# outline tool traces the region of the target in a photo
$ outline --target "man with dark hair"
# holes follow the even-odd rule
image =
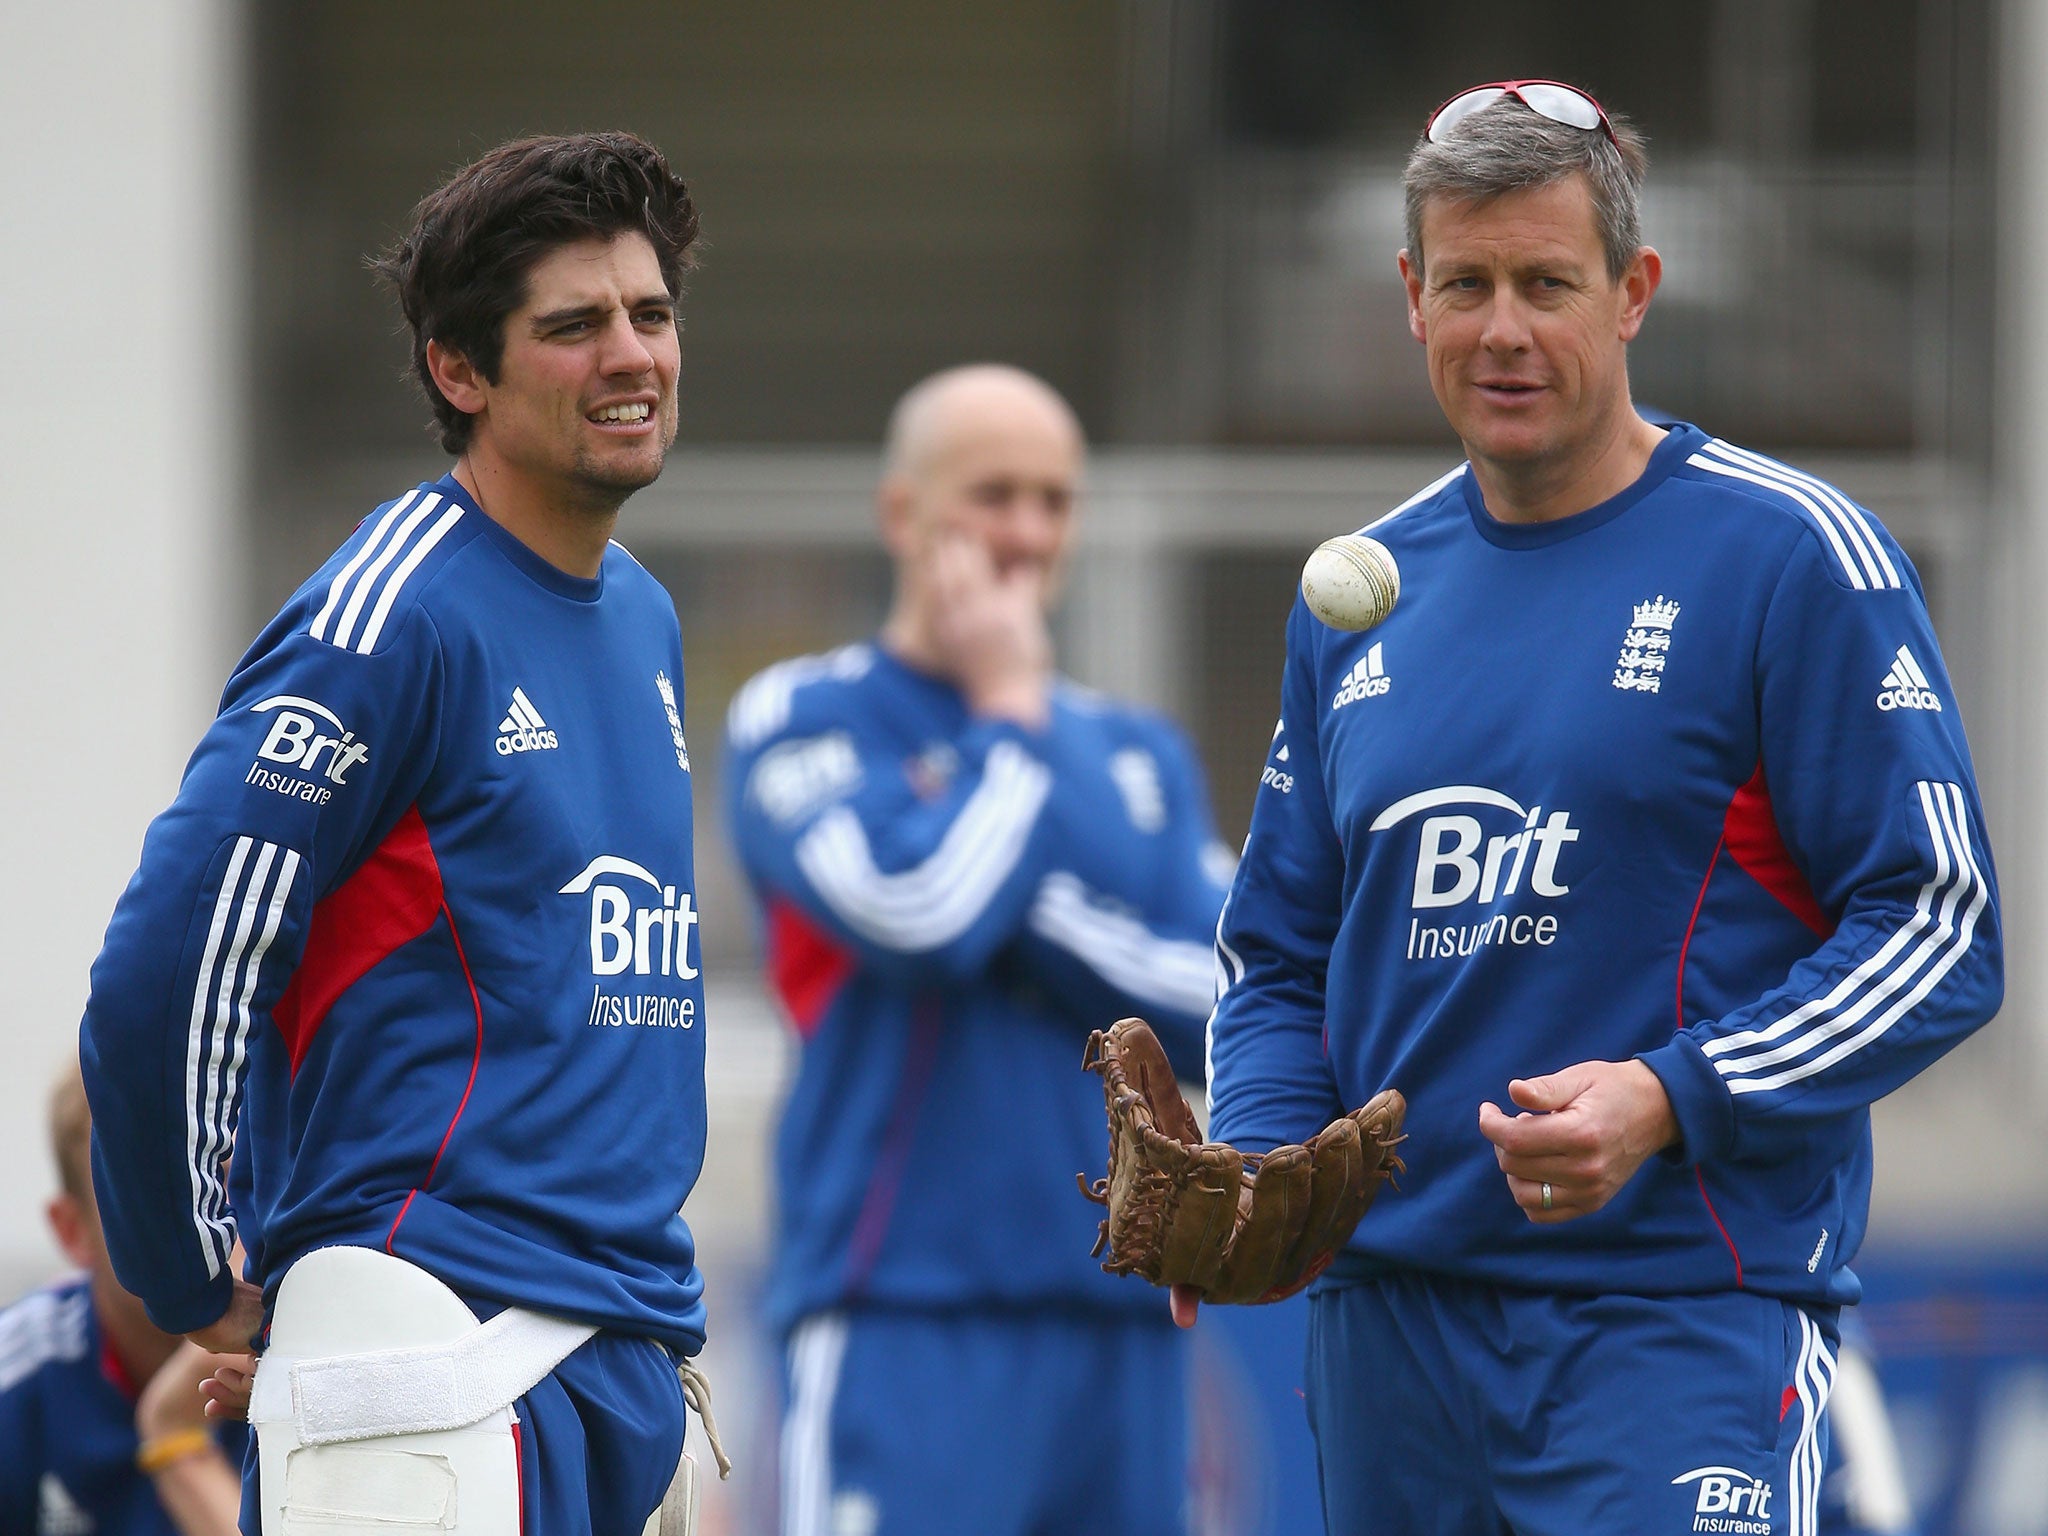
[[[699,1172],[705,1131],[701,1006],[679,627],[665,591],[609,536],[626,497],[658,476],[676,428],[677,288],[697,223],[686,189],[648,144],[610,133],[509,143],[466,168],[419,205],[412,230],[384,261],[413,331],[415,363],[455,467],[374,512],[265,628],[238,665],[173,804],[153,825],[94,972],[82,1053],[96,1117],[94,1164],[112,1262],[160,1328],[233,1350],[269,1325],[252,1395],[260,1474],[249,1476],[244,1527],[279,1533],[314,1509],[351,1531],[395,1520],[543,1536],[637,1534],[677,1475],[693,1356],[704,1343],[702,1284],[680,1209]],[[229,1266],[237,1233],[248,1248],[246,1279]]]
[[[1868,1108],[1992,1016],[2003,990],[1998,902],[1969,755],[1916,572],[1877,520],[1824,482],[1686,424],[1652,425],[1631,404],[1626,360],[1662,274],[1637,230],[1641,141],[1581,90],[1518,80],[1464,91],[1436,113],[1408,163],[1408,244],[1400,257],[1411,329],[1469,461],[1369,526],[1401,568],[1400,605],[1369,635],[1332,628],[1298,604],[1288,628],[1276,775],[1267,774],[1218,936],[1227,984],[1211,1023],[1213,1137],[1252,1152],[1302,1140],[1387,1085],[1407,1095],[1404,1193],[1375,1204],[1312,1295],[1307,1392],[1330,1530],[1370,1533],[1813,1532],[1842,1305],[1853,1302],[1872,1171]],[[1344,684],[1369,651],[1383,688],[1369,698]]]
[[[156,1327],[112,1272],[100,1228],[90,1174],[91,1116],[75,1064],[54,1085],[49,1104],[51,1144],[59,1188],[46,1207],[50,1227],[63,1254],[84,1273],[31,1293],[0,1313],[0,1536],[44,1536],[65,1530],[117,1536],[234,1536],[240,1500],[240,1462],[249,1437],[245,1424],[206,1424],[200,1385],[218,1358]]]
[[[684,185],[670,175],[656,150],[630,135],[616,133],[509,143],[487,154],[418,205],[412,230],[372,265],[396,290],[411,334],[413,368],[448,453],[463,453],[479,420],[454,402],[436,379],[433,350],[458,354],[486,379],[496,382],[507,346],[506,318],[524,297],[530,268],[554,248],[598,236],[637,232],[647,238],[666,293],[678,297],[698,230],[697,213]],[[672,421],[662,443],[673,438]]]

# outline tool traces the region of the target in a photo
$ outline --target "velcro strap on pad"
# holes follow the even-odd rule
[[[597,1331],[594,1326],[510,1307],[453,1343],[307,1359],[265,1358],[258,1367],[250,1414],[258,1424],[286,1417],[294,1420],[302,1444],[317,1445],[389,1435],[433,1432],[466,1427],[508,1407]]]

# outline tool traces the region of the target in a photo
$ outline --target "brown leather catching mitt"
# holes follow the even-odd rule
[[[1156,1035],[1142,1019],[1127,1018],[1090,1036],[1083,1066],[1103,1078],[1110,1143],[1107,1177],[1092,1185],[1078,1175],[1084,1195],[1108,1207],[1094,1250],[1110,1273],[1135,1273],[1157,1285],[1190,1284],[1210,1303],[1262,1303],[1280,1300],[1309,1285],[1347,1241],[1383,1183],[1405,1168],[1393,1149],[1400,1140],[1406,1100],[1388,1089],[1302,1144],[1281,1146],[1263,1156],[1204,1141]]]

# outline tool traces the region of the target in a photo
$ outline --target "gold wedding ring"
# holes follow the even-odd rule
[[[1544,1211],[1550,1211],[1553,1207],[1553,1191],[1550,1182],[1543,1182],[1541,1186],[1541,1206]]]

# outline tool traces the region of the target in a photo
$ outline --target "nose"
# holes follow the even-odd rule
[[[1063,498],[1047,493],[1024,491],[1008,499],[995,528],[998,557],[1006,561],[1025,559],[1041,562],[1049,562],[1059,551],[1068,521],[1068,512]]]
[[[1016,553],[1037,559],[1053,559],[1067,530],[1067,507],[1063,498],[1049,494],[1025,494],[1010,501],[1010,516],[1003,521],[1010,546]]]
[[[637,376],[653,371],[655,366],[654,357],[629,315],[621,311],[611,316],[606,323],[599,361],[604,376]]]
[[[1529,318],[1525,302],[1511,285],[1503,284],[1496,288],[1489,301],[1481,342],[1486,350],[1497,355],[1512,354],[1527,350],[1531,344]]]

